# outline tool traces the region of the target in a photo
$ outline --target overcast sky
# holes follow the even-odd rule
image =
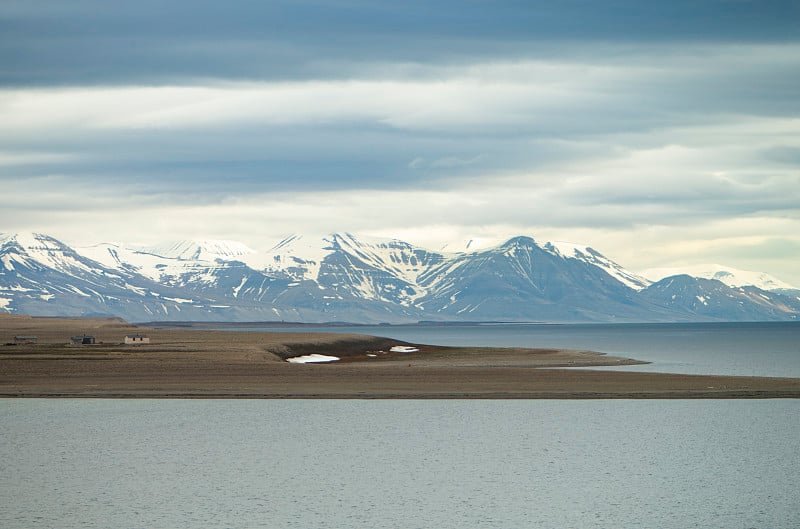
[[[768,272],[800,287],[800,2],[763,0],[581,1],[314,1],[4,0],[0,5],[0,232],[41,231],[73,244],[109,241],[144,243],[187,238],[239,240],[260,251],[290,233],[346,232],[399,238],[431,248],[469,238],[496,240],[516,235],[588,244],[630,269],[715,263]]]

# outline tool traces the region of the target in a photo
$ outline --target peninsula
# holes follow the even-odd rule
[[[410,343],[367,335],[303,332],[302,326],[287,332],[249,332],[136,326],[115,318],[46,318],[0,314],[0,397],[191,398],[444,398],[571,399],[606,398],[800,398],[800,379],[669,374],[592,370],[600,366],[635,365],[643,362],[586,351],[525,348],[445,347]],[[298,358],[336,360],[323,363],[299,363],[287,361]]]

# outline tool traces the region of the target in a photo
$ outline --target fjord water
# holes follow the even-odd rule
[[[12,529],[36,527],[263,528],[548,528],[553,527],[800,528],[800,400],[663,400],[511,401],[210,400],[4,399],[0,401],[0,527]],[[385,335],[414,343],[590,349],[654,362],[650,365],[624,367],[659,371],[800,377],[800,325],[794,323],[760,324],[598,325],[508,325],[323,327],[318,330]]]
[[[374,401],[7,399],[0,402],[0,526],[10,529],[38,527],[262,528],[549,528],[553,527],[782,528],[800,527],[800,420],[798,400]]]
[[[436,324],[392,326],[335,326],[303,327],[304,331],[356,333],[384,336],[413,343],[434,345],[554,348],[589,350],[651,362],[645,365],[616,367],[604,369],[666,372],[688,374],[709,374],[751,376],[800,377],[800,322],[737,322],[731,323],[628,324]],[[297,332],[297,328],[265,327],[257,330]]]

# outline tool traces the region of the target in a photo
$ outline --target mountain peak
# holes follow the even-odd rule
[[[182,260],[208,260],[212,261],[216,259],[230,260],[239,257],[243,257],[255,251],[239,241],[208,239],[210,240],[183,240],[168,242],[154,246],[137,248],[139,252],[150,254],[160,257]]]
[[[60,241],[48,235],[35,232],[19,232],[15,233],[8,233],[0,234],[0,244],[5,244],[15,240],[22,248],[39,249],[53,249],[62,250],[67,247]]]
[[[517,236],[510,239],[501,245],[502,248],[506,248],[521,247],[525,248],[538,247],[537,243],[532,237],[526,236]]]

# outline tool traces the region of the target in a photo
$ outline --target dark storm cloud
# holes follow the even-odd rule
[[[97,0],[66,2],[61,1],[3,2],[0,11],[0,83],[5,85],[110,84],[147,84],[180,83],[205,78],[276,80],[280,79],[345,78],[353,74],[358,64],[378,62],[452,63],[530,56],[560,56],[566,42],[620,43],[633,45],[681,41],[702,42],[783,42],[800,37],[800,8],[795,1],[753,1],[724,0],[653,2],[624,1],[500,2],[472,1],[429,2],[291,1],[146,1],[124,2]]]

